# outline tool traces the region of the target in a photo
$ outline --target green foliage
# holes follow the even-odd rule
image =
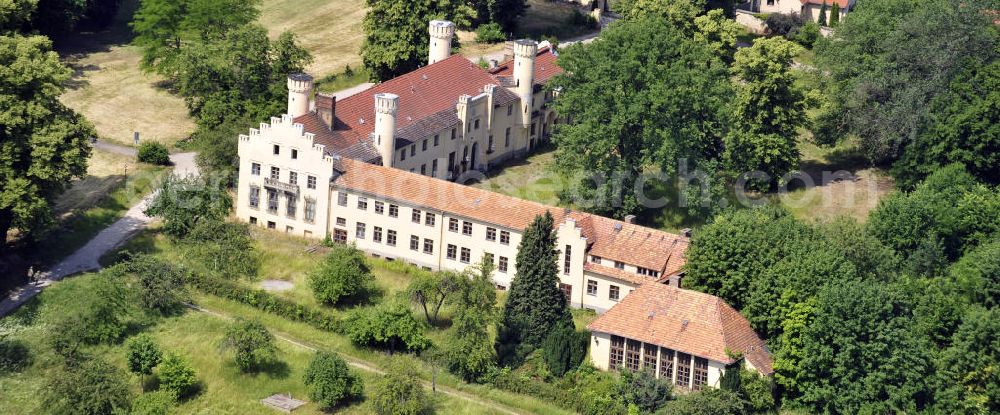
[[[705,0],[684,0],[674,1],[650,0],[622,0],[614,3],[614,9],[627,20],[662,19],[670,26],[680,29],[690,35],[694,30],[694,19],[705,10]]]
[[[33,360],[31,352],[27,345],[20,341],[7,339],[0,337],[0,376],[7,374],[20,372],[32,365]]]
[[[157,374],[160,383],[160,387],[172,393],[176,396],[182,398],[189,396],[197,391],[199,381],[198,381],[195,370],[188,361],[178,354],[173,353],[169,353],[158,367]]]
[[[130,311],[128,290],[120,276],[110,272],[104,272],[97,276],[88,306],[82,315],[81,327],[82,339],[89,344],[113,343],[121,339],[128,328]]]
[[[274,361],[277,349],[274,343],[274,337],[258,320],[251,320],[238,319],[227,330],[221,345],[223,350],[232,350],[235,364],[243,372],[252,372],[260,369]]]
[[[125,266],[128,272],[135,274],[137,278],[137,283],[134,290],[140,304],[145,310],[164,315],[176,313],[184,307],[184,303],[187,299],[187,294],[184,285],[184,271],[180,268],[147,254],[137,254],[130,257]]]
[[[783,13],[772,13],[767,16],[764,23],[768,34],[772,36],[782,36],[790,39],[793,38],[800,28],[807,23],[806,19],[796,12],[787,14]]]
[[[726,62],[730,62],[736,49],[736,44],[739,36],[746,32],[745,28],[734,20],[727,17],[724,11],[720,9],[709,10],[706,14],[696,17],[694,20],[697,30],[694,35],[695,40],[703,41],[709,44],[715,50],[716,54]]]
[[[232,201],[225,187],[225,183],[204,176],[192,177],[184,177],[170,176],[163,183],[159,191],[146,207],[145,214],[164,218],[164,232],[175,237],[186,237],[201,220],[213,221],[222,221],[230,212],[232,205]]]
[[[498,24],[500,29],[505,32],[510,32],[514,30],[516,26],[518,18],[524,15],[529,6],[527,0],[468,0],[467,2],[473,9],[475,13],[475,21],[482,23],[487,23]]]
[[[823,1],[822,5],[819,12],[817,20],[817,23],[822,26],[828,26],[827,17],[827,5],[825,1]]]
[[[138,147],[137,154],[137,160],[141,162],[159,165],[170,165],[169,153],[166,147],[161,143],[153,141],[145,141]]]
[[[451,271],[441,271],[439,272],[420,272],[413,277],[406,291],[411,300],[417,305],[421,307],[429,324],[436,322],[441,308],[447,302],[459,294],[465,282],[465,276]]]
[[[469,382],[476,381],[496,366],[496,358],[488,328],[496,323],[496,290],[492,281],[493,265],[488,256],[471,272],[467,272],[463,277],[467,277],[456,297],[454,315],[443,355],[449,370]]]
[[[619,394],[627,406],[634,406],[644,413],[652,413],[663,407],[670,399],[672,395],[672,384],[667,379],[658,379],[654,371],[645,368],[637,372],[625,370],[620,371],[619,388]]]
[[[496,23],[488,23],[479,26],[476,30],[476,42],[483,43],[497,43],[505,41],[506,37],[500,25]]]
[[[366,0],[367,12],[362,23],[365,35],[361,53],[365,68],[370,72],[372,82],[384,81],[409,72],[427,63],[430,39],[427,27],[429,21],[436,19],[450,20],[462,27],[467,26],[474,13],[473,9],[460,0]]]
[[[818,42],[816,56],[818,64],[829,76],[826,93],[830,98],[830,104],[819,118],[818,139],[824,142],[836,142],[851,134],[857,135],[868,160],[878,163],[893,163],[927,131],[934,129],[937,122],[932,114],[946,115],[966,112],[965,105],[958,101],[956,108],[942,114],[932,103],[949,94],[951,82],[960,74],[994,62],[1000,51],[997,47],[998,37],[988,10],[995,7],[984,1],[961,2],[938,0],[917,3],[911,0],[871,0],[852,12],[850,18],[841,23],[832,38]],[[956,149],[956,155],[963,152],[963,139],[950,139],[941,144],[942,149]],[[927,160],[933,163],[951,161],[938,156],[949,152],[932,154]],[[977,134],[971,143],[974,147],[987,136]],[[913,154],[914,160],[923,159],[919,154]],[[953,118],[958,124],[967,122]]]
[[[196,261],[212,274],[221,276],[228,279],[236,279],[242,277],[256,277],[262,261],[261,254],[255,244],[248,224],[244,223],[225,222],[220,220],[199,220],[185,239],[185,251],[188,257]]]
[[[37,31],[49,37],[61,37],[82,29],[103,29],[114,19],[122,0],[33,0],[31,1],[5,1],[4,5],[0,5],[0,31],[4,31],[2,25],[5,8],[10,7],[22,7],[26,9],[15,13],[11,22],[20,21],[21,29],[27,32]],[[18,29],[12,25],[11,29]]]
[[[810,21],[791,32],[789,38],[794,41],[807,48],[812,48],[821,36],[820,25],[814,22]]]
[[[160,364],[162,357],[162,353],[152,337],[147,334],[141,334],[130,339],[127,343],[127,352],[126,356],[128,367],[131,372],[141,376],[140,383],[144,386],[144,377],[152,374],[155,367]]]
[[[241,283],[199,274],[189,274],[187,281],[192,287],[205,293],[243,304],[262,311],[276,315],[289,320],[303,322],[321,330],[339,333],[343,332],[340,320],[334,316],[320,309],[296,303],[261,289],[250,288]]]
[[[995,308],[1000,307],[1000,238],[980,246],[963,255],[955,264],[950,267],[949,272],[951,279],[957,283],[963,296],[969,303],[978,304],[988,308]]]
[[[805,327],[802,339],[802,373],[798,374],[798,384],[787,385],[789,396],[795,396],[798,403],[814,412],[859,413],[914,412],[924,409],[929,402],[931,370],[929,344],[913,332],[910,301],[897,286],[870,282],[840,281],[827,285],[820,291],[812,321]]]
[[[668,402],[656,415],[743,415],[746,409],[744,403],[736,393],[718,389],[708,388],[700,391],[678,396],[676,400]]]
[[[338,355],[334,353],[318,352],[306,370],[303,381],[310,389],[309,396],[312,401],[318,403],[323,410],[331,410],[361,397],[363,392],[363,384],[361,378],[350,370],[346,362]]]
[[[545,339],[541,348],[546,365],[553,375],[560,377],[579,366],[586,355],[588,343],[590,339],[589,331],[576,332],[572,326],[557,326]]]
[[[503,363],[517,362],[524,357],[506,351],[515,349],[519,342],[537,348],[552,330],[560,326],[573,327],[573,321],[566,303],[566,298],[557,286],[558,278],[556,237],[553,226],[554,219],[549,211],[544,216],[538,215],[525,231],[518,247],[516,273],[501,315],[501,331],[511,331],[504,336],[498,335],[498,355]]]
[[[626,20],[609,27],[593,42],[561,51],[559,61],[565,72],[552,80],[552,88],[562,88],[553,108],[562,114],[575,114],[573,122],[561,125],[552,138],[557,145],[556,167],[562,173],[578,179],[572,191],[579,196],[573,202],[590,201],[581,207],[598,213],[620,217],[637,212],[640,207],[636,192],[620,192],[615,189],[631,189],[644,167],[652,165],[665,172],[676,173],[680,159],[686,159],[689,171],[719,157],[727,119],[726,104],[732,93],[726,67],[718,57],[714,46],[693,39],[694,25],[692,15],[688,30],[660,17],[651,16]],[[673,7],[687,2],[658,2]]]
[[[430,341],[424,334],[424,325],[414,318],[408,307],[404,304],[395,302],[387,302],[371,308],[356,309],[345,320],[345,329],[349,338],[357,345],[384,349],[392,351],[398,350],[417,351],[423,350],[430,346]]]
[[[165,390],[156,390],[158,391],[147,392],[140,395],[133,401],[131,415],[169,415],[176,404],[177,397],[173,392]]]
[[[773,410],[776,406],[773,380],[756,372],[743,369],[736,372],[740,380],[740,394],[744,401],[746,407],[756,413],[763,413]]]
[[[975,414],[1000,412],[1000,373],[996,364],[1000,361],[1000,309],[994,308],[987,310],[975,308],[971,310],[965,317],[954,336],[951,347],[943,351],[938,362],[939,391],[936,395],[938,408],[943,413],[952,413]]]
[[[398,361],[393,363],[390,369],[383,375],[379,376],[372,386],[372,394],[370,401],[375,413],[379,415],[421,415],[434,413],[434,407],[433,398],[425,392],[419,380],[418,375],[410,365]]]
[[[374,289],[374,277],[365,260],[364,253],[352,245],[338,245],[333,247],[318,267],[308,274],[308,279],[314,295],[317,300],[325,304],[333,305],[362,302],[367,299]]]
[[[1,135],[3,143],[0,147],[0,245],[0,253],[6,251],[9,230],[14,227],[24,236],[38,236],[53,223],[52,204],[72,179],[85,175],[91,149],[86,140],[96,135],[91,123],[58,101],[72,72],[60,62],[48,38],[37,36],[25,37],[18,35],[0,36],[0,108],[0,122],[3,126]]]
[[[840,19],[840,10],[839,1],[833,0],[828,21],[829,22],[828,26],[835,27],[839,25]]]
[[[112,364],[97,358],[89,358],[76,365],[67,365],[59,371],[59,375],[48,377],[44,390],[43,404],[48,412],[62,414],[101,415],[116,413],[126,413],[130,410],[133,396],[125,380],[127,376],[124,372]]]
[[[21,28],[23,24],[29,20],[33,12],[35,12],[38,0],[13,0],[0,3],[0,34],[15,31]]]

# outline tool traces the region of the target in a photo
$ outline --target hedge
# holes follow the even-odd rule
[[[219,278],[190,273],[187,278],[188,283],[193,287],[205,293],[244,304],[265,312],[273,314],[293,321],[302,322],[322,330],[345,335],[344,325],[338,317],[321,310],[278,297],[264,290],[245,287],[239,283]]]

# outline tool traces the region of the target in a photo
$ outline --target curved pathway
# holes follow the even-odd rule
[[[142,213],[157,192],[153,192],[145,197],[127,211],[122,218],[103,230],[85,245],[48,270],[42,273],[32,282],[16,289],[0,302],[0,317],[7,315],[35,296],[52,283],[74,274],[99,269],[100,265],[98,261],[103,255],[120,246],[148,225],[153,219]],[[195,153],[180,153],[169,156],[174,166],[173,175],[198,175],[198,170],[195,160]],[[108,143],[98,142],[94,147],[98,149],[124,155],[135,156],[135,149]]]

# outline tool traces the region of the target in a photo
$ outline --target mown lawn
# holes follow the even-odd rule
[[[302,46],[313,54],[314,62],[306,69],[318,78],[341,71],[348,65],[356,69],[361,67],[360,49],[363,39],[362,20],[366,12],[363,0],[263,0],[260,21],[267,28],[272,39],[284,31],[292,31]]]

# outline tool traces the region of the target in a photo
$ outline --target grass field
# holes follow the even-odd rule
[[[365,14],[364,0],[263,0],[262,13],[260,20],[273,37],[287,30],[294,32],[301,45],[312,53],[315,61],[307,70],[318,77],[342,71],[347,64],[356,69],[361,67],[360,48],[363,40],[362,21]]]

